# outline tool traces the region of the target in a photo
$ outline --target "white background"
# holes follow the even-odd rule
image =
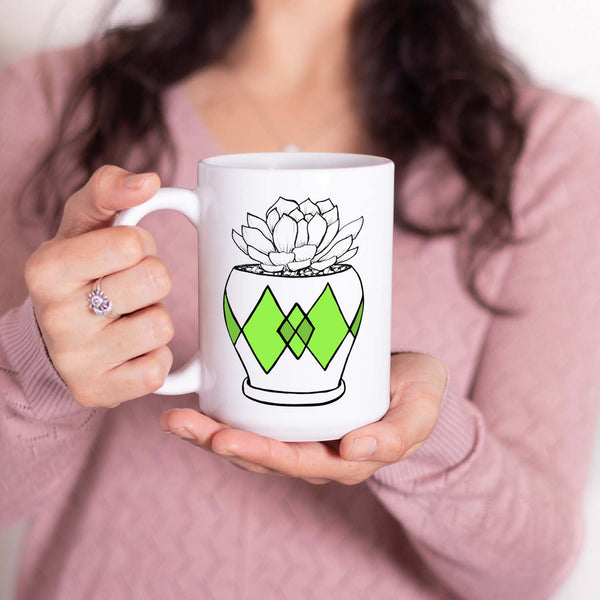
[[[541,83],[592,99],[600,104],[600,2],[596,0],[494,0],[492,4],[494,17],[501,37]],[[110,3],[106,0],[0,0],[0,65],[19,56],[55,45],[79,43],[97,29],[97,18]],[[600,596],[600,578],[597,573],[600,562],[600,442],[595,453],[592,478],[586,499],[587,539],[582,557],[573,576],[557,595],[555,600],[597,600]],[[25,525],[21,524],[0,535],[0,600],[11,600],[14,587],[14,572],[19,544]],[[112,21],[141,20],[151,13],[156,0],[121,0]]]

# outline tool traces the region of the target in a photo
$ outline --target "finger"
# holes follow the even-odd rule
[[[284,474],[273,470],[258,464],[235,457],[222,457],[233,465],[242,470],[253,473],[282,477],[288,477]]]
[[[113,368],[131,359],[145,354],[170,342],[174,334],[174,328],[168,310],[162,304],[156,304],[110,322],[97,335],[92,352],[96,357],[97,362]]]
[[[162,414],[160,420],[161,428],[166,432],[171,433],[208,451],[213,451],[212,440],[217,433],[226,429],[231,429],[227,425],[220,423],[201,413],[192,409],[172,409]],[[288,476],[287,474],[233,455],[224,454],[221,448],[220,455],[236,466],[244,470],[257,473],[281,476]],[[328,479],[314,479],[310,483],[320,484],[328,482]]]
[[[151,198],[158,190],[160,186],[160,179],[156,173],[134,174],[112,165],[105,165],[95,172],[85,186],[72,195],[65,205],[62,221],[57,234],[58,238],[69,238],[78,236],[86,232],[105,227],[111,224],[118,211],[140,204]]]
[[[174,433],[185,439],[188,434],[187,439],[192,440],[199,446],[207,450],[211,450],[211,442],[212,438],[218,431],[228,428],[227,425],[220,423],[201,413],[192,409],[172,409],[162,414],[160,418],[160,424],[162,429],[166,432]]]
[[[314,485],[323,485],[327,483],[330,483],[332,480],[321,478],[305,477],[304,480]]]
[[[357,461],[366,460],[393,463],[406,457],[420,447],[433,431],[439,415],[440,406],[447,379],[447,371],[445,365],[433,356],[420,353],[407,353],[391,356],[391,389],[390,408],[381,421],[357,429],[345,435],[340,444],[340,455],[348,460]]]
[[[230,457],[236,457],[254,463],[289,476],[317,482],[316,480],[333,480],[348,484],[358,483],[368,477],[380,464],[351,462],[343,459],[331,447],[319,442],[306,442],[290,443],[282,442],[245,431],[230,428],[216,432],[212,438],[212,450],[218,454]]]
[[[164,299],[169,293],[171,289],[171,278],[165,263],[160,259],[154,256],[149,256],[132,267],[103,277],[100,287],[106,296],[112,303],[112,316],[124,315],[152,305]],[[95,285],[90,284],[90,290]]]
[[[232,462],[244,461],[244,465],[257,465],[270,472],[275,472],[292,477],[298,477],[314,484],[322,484],[333,480],[348,484],[359,483],[372,474],[381,464],[375,463],[352,463],[340,458],[334,448],[318,442],[294,443],[285,443],[248,432],[232,428],[192,409],[175,409],[165,412],[161,417],[161,427],[166,431],[172,432],[193,442],[206,450],[211,450]]]
[[[261,445],[270,439],[264,437],[234,429],[222,423],[216,421],[203,413],[190,409],[173,409],[163,413],[160,419],[160,423],[163,430],[183,436],[189,434],[188,439],[193,439],[196,444],[207,450],[212,450],[224,457],[251,462],[246,455],[241,458],[244,453],[244,442],[247,447],[257,440]],[[234,434],[228,438],[221,439],[215,448],[213,441],[216,435],[224,431],[230,431]],[[245,434],[248,434],[250,439],[244,440]],[[261,454],[256,452],[255,457]],[[261,461],[256,461],[255,464]]]
[[[50,301],[63,300],[76,292],[80,293],[82,286],[102,276],[131,267],[148,256],[157,255],[157,246],[155,238],[149,231],[142,227],[119,226],[87,233],[75,238],[60,240],[53,240],[45,243],[43,252],[33,256],[28,265],[27,279],[29,288],[40,300]]]
[[[113,407],[125,401],[143,396],[152,393],[161,387],[172,365],[173,358],[169,347],[163,346],[131,360],[107,372],[102,376],[91,380],[86,390],[79,390],[80,403],[85,406],[86,402],[85,398],[90,398],[90,406],[100,406]]]

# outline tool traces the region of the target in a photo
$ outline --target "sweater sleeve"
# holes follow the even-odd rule
[[[71,473],[82,465],[101,423],[102,410],[81,408],[75,401],[49,359],[24,282],[24,264],[30,254],[48,235],[43,225],[30,223],[23,215],[24,206],[18,207],[24,188],[33,168],[48,145],[51,135],[52,111],[43,92],[39,59],[33,58],[5,68],[0,74],[0,244],[0,404],[0,529],[34,512],[45,504]],[[56,56],[44,65],[55,66],[65,64]]]
[[[591,104],[568,101],[569,105],[538,138],[520,171],[517,190],[519,227],[529,240],[514,247],[497,302],[520,309],[519,316],[493,318],[482,347],[468,399],[454,391],[451,373],[435,430],[422,448],[406,460],[381,468],[367,484],[405,529],[422,558],[441,581],[461,598],[490,600],[512,598],[523,600],[547,598],[564,581],[578,556],[582,535],[581,506],[595,435],[600,386],[596,370],[600,362],[600,199],[600,120]]]

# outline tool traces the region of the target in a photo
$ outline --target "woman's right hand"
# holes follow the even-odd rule
[[[165,306],[159,303],[171,290],[170,275],[163,261],[157,257],[157,246],[154,236],[143,227],[111,226],[118,211],[142,203],[152,197],[160,187],[160,179],[153,173],[134,175],[115,166],[105,166],[97,170],[85,186],[70,197],[65,206],[61,225],[55,237],[41,245],[27,261],[25,275],[38,324],[50,358],[78,404],[85,407],[114,407],[122,402],[153,392],[162,385],[172,363],[172,354],[166,344],[172,339],[174,331],[170,316]],[[118,319],[96,316],[88,306],[88,295],[97,279],[102,276],[102,289],[113,304],[113,315],[120,315]]]

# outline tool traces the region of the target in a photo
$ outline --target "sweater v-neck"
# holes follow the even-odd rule
[[[171,102],[171,110],[166,112],[171,116],[171,125],[176,128],[174,132],[177,143],[182,138],[195,147],[202,148],[204,156],[198,156],[198,159],[208,156],[227,154],[221,146],[206,123],[202,115],[193,104],[186,91],[183,81],[179,81],[168,88],[165,93],[165,103]],[[196,146],[199,141],[200,145]]]

